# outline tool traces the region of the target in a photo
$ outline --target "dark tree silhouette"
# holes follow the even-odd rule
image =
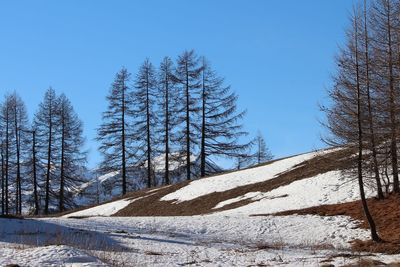
[[[85,168],[86,158],[86,152],[82,151],[84,143],[82,122],[78,117],[73,108],[71,103],[65,95],[61,94],[58,101],[59,105],[59,111],[58,109],[61,139],[60,150],[61,150],[60,163],[60,183],[58,199],[59,197],[59,210],[60,212],[64,211],[67,204],[69,208],[75,206],[71,195],[66,193],[66,188],[68,192],[73,192],[77,190],[79,185],[84,182],[82,175]]]
[[[183,52],[178,58],[176,66],[176,76],[179,82],[182,96],[182,104],[181,120],[183,123],[183,130],[179,138],[183,148],[183,155],[186,159],[186,176],[187,180],[191,180],[191,161],[192,149],[195,144],[198,143],[198,134],[194,130],[199,127],[199,122],[197,121],[199,112],[198,102],[199,94],[199,90],[201,86],[200,80],[202,68],[198,57],[193,50]]]
[[[179,102],[176,84],[177,80],[174,74],[175,68],[173,62],[169,57],[165,57],[161,63],[159,68],[158,79],[158,87],[161,93],[161,97],[158,98],[158,104],[160,111],[159,120],[160,124],[159,126],[161,135],[160,138],[161,142],[164,146],[159,149],[164,156],[164,184],[171,184],[170,173],[170,159],[172,148],[172,144],[176,142],[176,137],[175,130],[178,123],[178,116],[175,115],[178,113]]]
[[[43,101],[40,103],[38,112],[35,114],[34,123],[34,128],[36,129],[38,150],[37,156],[38,163],[45,165],[45,180],[44,178],[45,193],[44,213],[49,215],[49,208],[51,195],[53,190],[51,188],[51,181],[56,179],[56,175],[54,166],[55,162],[58,162],[58,149],[56,145],[58,136],[57,137],[58,129],[58,113],[58,105],[56,93],[54,89],[50,88],[46,91]]]
[[[135,84],[135,88],[133,100],[134,112],[134,125],[133,138],[136,144],[135,149],[138,162],[138,166],[146,165],[146,179],[148,188],[155,185],[155,179],[153,175],[153,167],[152,160],[155,155],[155,139],[154,135],[156,124],[156,118],[154,113],[155,103],[155,98],[157,95],[157,83],[155,70],[150,61],[147,58],[141,66],[136,77]]]
[[[128,146],[132,141],[130,133],[130,121],[133,115],[132,104],[132,89],[128,86],[130,81],[130,74],[126,68],[122,68],[117,74],[107,97],[108,103],[108,108],[103,114],[103,121],[98,131],[97,140],[101,142],[99,150],[103,155],[104,158],[101,164],[103,172],[112,172],[119,171],[122,178],[122,195],[126,194],[127,190],[127,169],[128,161],[134,156],[128,150]]]
[[[199,131],[201,133],[200,150],[200,174],[203,178],[206,174],[206,164],[210,156],[218,157],[219,156],[234,158],[243,153],[248,148],[250,144],[240,144],[238,140],[247,134],[240,123],[241,120],[245,114],[245,111],[239,112],[237,109],[237,102],[238,96],[232,92],[230,86],[224,86],[224,79],[218,76],[204,57],[202,58],[201,79],[201,123]]]

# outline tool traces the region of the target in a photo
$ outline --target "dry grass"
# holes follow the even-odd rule
[[[217,204],[223,201],[245,195],[246,193],[259,191],[266,192],[302,179],[308,178],[329,171],[341,169],[349,163],[345,160],[349,157],[350,152],[346,150],[341,150],[326,154],[317,156],[300,164],[291,170],[280,174],[276,178],[262,182],[239,187],[222,192],[216,192],[205,195],[192,200],[176,203],[172,201],[159,201],[162,197],[179,189],[187,185],[189,181],[160,189],[153,194],[132,203],[125,208],[116,213],[115,216],[189,216],[206,214],[240,207],[250,203],[254,200],[247,199],[230,204],[218,209],[213,209]],[[127,196],[132,197],[146,196],[146,191],[141,191]]]

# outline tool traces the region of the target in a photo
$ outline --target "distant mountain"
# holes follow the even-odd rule
[[[83,184],[77,192],[74,192],[75,196],[75,203],[79,206],[94,204],[110,200],[121,195],[122,189],[120,170],[118,171],[102,174],[98,174],[99,170],[94,170],[90,176],[92,177],[89,181]],[[136,191],[144,189],[147,187],[146,174],[146,168],[135,166],[128,168],[128,176],[127,180],[128,186],[128,192]],[[172,155],[170,163],[171,183],[175,184],[186,180],[186,170],[181,160],[178,159]],[[164,184],[165,156],[160,156],[153,159],[153,162],[156,186],[160,186]],[[192,173],[194,180],[200,177],[200,158],[195,156],[191,156],[192,166]],[[212,161],[208,161],[206,164],[206,172],[210,174],[222,173],[224,170]]]

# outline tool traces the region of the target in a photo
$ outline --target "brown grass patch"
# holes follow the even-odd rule
[[[368,200],[368,205],[375,221],[377,228],[379,234],[384,241],[383,243],[375,243],[371,241],[362,241],[358,240],[354,241],[352,246],[355,251],[365,251],[373,253],[400,254],[400,196],[393,194],[382,200],[378,200],[374,198]],[[370,228],[364,216],[363,207],[362,209],[361,200],[347,203],[330,205],[325,205],[298,210],[287,211],[274,214],[273,215],[283,216],[296,214],[303,215],[335,216],[342,215],[349,216],[354,219],[360,221],[359,227],[366,229]]]

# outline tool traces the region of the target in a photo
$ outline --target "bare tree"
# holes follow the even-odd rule
[[[369,51],[370,50],[369,41],[370,37],[368,33],[368,27],[367,6],[367,2],[368,1],[364,0],[364,11],[363,15],[364,33],[363,31],[364,39],[364,65],[364,79],[366,90],[367,98],[368,116],[368,120],[369,136],[370,142],[369,149],[371,150],[372,158],[372,166],[377,188],[377,194],[379,200],[384,198],[379,170],[378,157],[377,147],[376,140],[375,126],[373,110],[371,96],[371,87],[370,70],[371,68],[370,63],[371,63]],[[360,87],[362,83],[359,81]]]
[[[51,180],[56,179],[56,176],[54,163],[58,161],[57,159],[58,155],[56,145],[58,129],[57,118],[57,108],[58,106],[56,93],[54,89],[50,88],[46,92],[43,101],[40,103],[38,112],[35,114],[34,123],[35,130],[36,128],[38,149],[38,161],[46,166],[44,183],[45,189],[45,194],[44,213],[49,214],[50,199],[52,193],[51,184]]]
[[[133,115],[132,106],[132,92],[129,86],[130,78],[130,74],[126,68],[122,68],[117,74],[114,82],[107,97],[108,103],[108,108],[103,114],[103,122],[98,130],[97,139],[101,144],[99,149],[104,158],[101,164],[103,172],[119,171],[122,178],[122,195],[126,194],[127,190],[127,165],[132,156],[128,150],[128,144],[132,142],[130,132],[130,121]]]
[[[12,170],[11,161],[13,154],[13,149],[12,140],[14,135],[13,130],[14,130],[13,123],[13,118],[12,114],[13,110],[13,102],[11,94],[6,94],[4,100],[1,112],[1,127],[3,130],[2,135],[3,153],[4,161],[3,165],[4,171],[4,188],[5,214],[8,215],[10,211],[10,200],[11,194],[9,184],[10,186]]]
[[[160,139],[164,146],[159,149],[164,156],[164,184],[171,184],[170,173],[170,158],[172,150],[172,145],[177,142],[175,130],[178,124],[178,116],[177,116],[179,104],[178,94],[176,85],[177,83],[177,79],[174,74],[175,68],[173,62],[169,57],[165,57],[160,65],[158,73],[158,86],[161,93],[161,97],[159,97],[158,105],[160,110],[159,120],[161,129],[159,131],[161,134]]]
[[[358,136],[358,155],[357,164],[358,176],[358,180],[360,191],[360,195],[364,212],[370,227],[371,235],[372,240],[376,242],[380,242],[381,240],[377,233],[376,226],[372,216],[369,210],[366,198],[364,189],[363,172],[363,126],[362,104],[361,89],[360,83],[359,66],[359,58],[358,35],[358,17],[355,11],[354,18],[354,43],[355,65],[356,77],[357,99],[357,114]]]
[[[237,102],[238,96],[232,92],[230,86],[224,86],[224,79],[218,76],[211,66],[203,56],[202,60],[201,77],[201,123],[199,131],[201,140],[200,143],[200,174],[203,178],[206,174],[206,165],[210,156],[217,157],[221,156],[223,157],[234,158],[238,155],[242,154],[245,150],[249,148],[250,144],[239,144],[240,138],[247,135],[240,123],[246,111],[237,111]]]
[[[176,71],[176,76],[181,86],[182,98],[183,105],[181,114],[182,114],[181,120],[184,125],[180,138],[179,138],[183,146],[183,153],[186,159],[186,176],[187,180],[191,180],[191,162],[192,150],[195,144],[198,143],[198,133],[195,133],[196,125],[198,129],[198,123],[197,118],[199,111],[198,102],[200,85],[200,80],[202,68],[198,57],[193,50],[189,51],[185,51],[178,57]]]
[[[256,149],[253,155],[253,157],[255,160],[256,164],[259,164],[264,163],[273,159],[273,156],[267,146],[264,138],[260,131],[258,131],[257,135],[253,143],[255,145],[255,149]]]
[[[145,165],[147,175],[146,179],[148,188],[155,185],[155,179],[152,171],[153,167],[152,160],[155,155],[155,138],[154,134],[156,125],[156,117],[154,113],[157,84],[155,69],[149,60],[147,58],[141,66],[135,80],[135,90],[133,95],[134,117],[133,138],[136,144],[135,149],[138,160],[139,166]]]
[[[346,44],[340,51],[339,55],[336,59],[338,67],[338,71],[334,79],[334,87],[329,93],[333,104],[331,108],[325,109],[328,121],[327,126],[332,136],[326,139],[330,144],[337,144],[348,147],[357,151],[357,156],[347,159],[352,163],[348,169],[342,171],[351,177],[356,176],[359,185],[361,202],[363,207],[364,213],[369,224],[372,238],[376,243],[380,241],[374,220],[369,210],[364,188],[364,178],[365,174],[370,172],[370,169],[365,167],[366,158],[364,152],[371,138],[363,134],[371,130],[369,106],[371,107],[368,96],[369,86],[362,86],[366,83],[362,76],[362,65],[361,56],[365,54],[365,48],[360,41],[366,39],[362,32],[362,13],[361,9],[355,9],[352,21],[352,26],[347,32],[348,39]],[[353,135],[355,131],[358,135]]]
[[[66,209],[66,205],[70,208],[74,206],[74,201],[70,193],[76,191],[79,185],[83,183],[83,179],[82,175],[85,169],[86,157],[86,152],[82,150],[84,143],[82,123],[75,112],[71,103],[67,97],[63,94],[61,94],[58,101],[59,105],[58,109],[60,130],[61,134],[60,165],[60,184],[58,197],[59,199],[59,211],[61,212]]]

